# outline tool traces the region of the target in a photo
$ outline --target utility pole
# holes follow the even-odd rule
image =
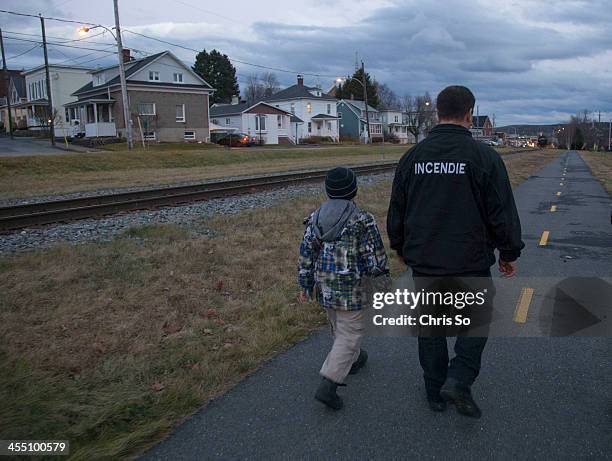
[[[612,151],[612,119],[610,119],[609,126],[609,138],[608,147],[608,151]]]
[[[2,30],[0,28],[0,46],[3,63],[3,69],[5,76],[7,87],[7,98],[8,120],[8,125],[10,138],[13,139],[12,114],[11,104],[10,83],[10,78],[7,70],[7,66],[4,47],[2,34]]]
[[[365,112],[366,120],[366,128],[367,132],[366,137],[366,143],[370,143],[370,134],[371,136],[370,128],[370,124],[368,106],[367,94],[366,77],[364,66],[364,62],[361,60],[362,79],[362,83],[364,95]]]
[[[126,134],[128,149],[130,152],[133,148],[132,129],[130,117],[129,104],[127,90],[127,86],[125,74],[122,40],[120,28],[118,4],[118,0],[113,0],[114,6],[115,25],[119,62],[119,70],[121,87],[124,122],[126,127]]]
[[[50,139],[52,145],[55,146],[54,119],[54,116],[52,100],[51,88],[50,73],[49,68],[47,47],[44,18],[40,14],[41,29],[43,45],[44,57],[45,72],[46,82],[46,88],[48,104],[49,120]]]

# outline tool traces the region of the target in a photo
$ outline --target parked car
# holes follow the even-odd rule
[[[230,147],[247,147],[259,144],[258,143],[257,137],[253,136],[243,133],[228,133],[227,135],[217,140],[217,144],[224,145]]]

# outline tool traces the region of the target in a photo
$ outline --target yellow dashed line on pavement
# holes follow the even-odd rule
[[[539,244],[539,246],[543,246],[547,245],[548,240],[550,232],[548,231],[543,231]]]
[[[550,209],[550,212],[555,212],[557,209],[557,205],[552,205]]]
[[[563,182],[562,183],[561,181],[560,186],[563,186]]]
[[[561,196],[561,192],[560,191],[556,193],[557,196]]]
[[[526,287],[522,289],[521,294],[517,302],[515,310],[514,318],[514,322],[519,323],[525,323],[527,319],[528,312],[534,293],[534,289]]]

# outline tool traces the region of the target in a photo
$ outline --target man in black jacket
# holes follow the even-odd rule
[[[412,270],[415,283],[422,277],[491,277],[490,267],[496,262],[494,250],[499,250],[499,270],[507,277],[515,276],[517,260],[523,247],[519,218],[505,166],[498,153],[492,148],[474,140],[470,134],[475,97],[467,87],[450,85],[437,96],[437,107],[439,122],[426,139],[408,151],[401,159],[396,171],[387,218],[387,229],[391,246]],[[419,336],[419,359],[423,369],[428,401],[432,411],[444,411],[447,401],[454,403],[460,413],[478,418],[481,413],[472,397],[470,388],[479,373],[481,357],[487,338],[463,336],[457,338],[455,346],[456,356],[449,363],[446,336]]]

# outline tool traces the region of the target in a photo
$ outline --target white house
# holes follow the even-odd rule
[[[55,136],[70,135],[70,122],[66,119],[63,106],[76,100],[72,93],[90,80],[89,69],[80,67],[51,64],[49,68],[51,88],[52,103],[55,114]],[[18,108],[27,108],[27,125],[29,129],[42,129],[47,127],[49,118],[45,66],[39,66],[23,73],[25,78],[26,102],[21,103]]]
[[[232,132],[243,133],[255,138],[265,144],[288,144],[294,142],[294,138],[291,137],[292,113],[262,101],[252,104],[240,102],[235,98],[232,104],[214,104],[210,109],[210,117],[213,124]]]
[[[314,136],[328,138],[336,142],[339,140],[339,119],[336,108],[336,99],[327,95],[319,88],[304,85],[304,76],[298,75],[296,84],[278,92],[265,100],[269,104],[291,113],[295,118],[291,124],[291,139],[298,143],[307,138]]]
[[[386,137],[393,136],[398,139],[400,144],[406,144],[414,141],[414,136],[408,130],[408,125],[405,114],[399,109],[380,110],[380,121],[382,122],[383,132]]]

